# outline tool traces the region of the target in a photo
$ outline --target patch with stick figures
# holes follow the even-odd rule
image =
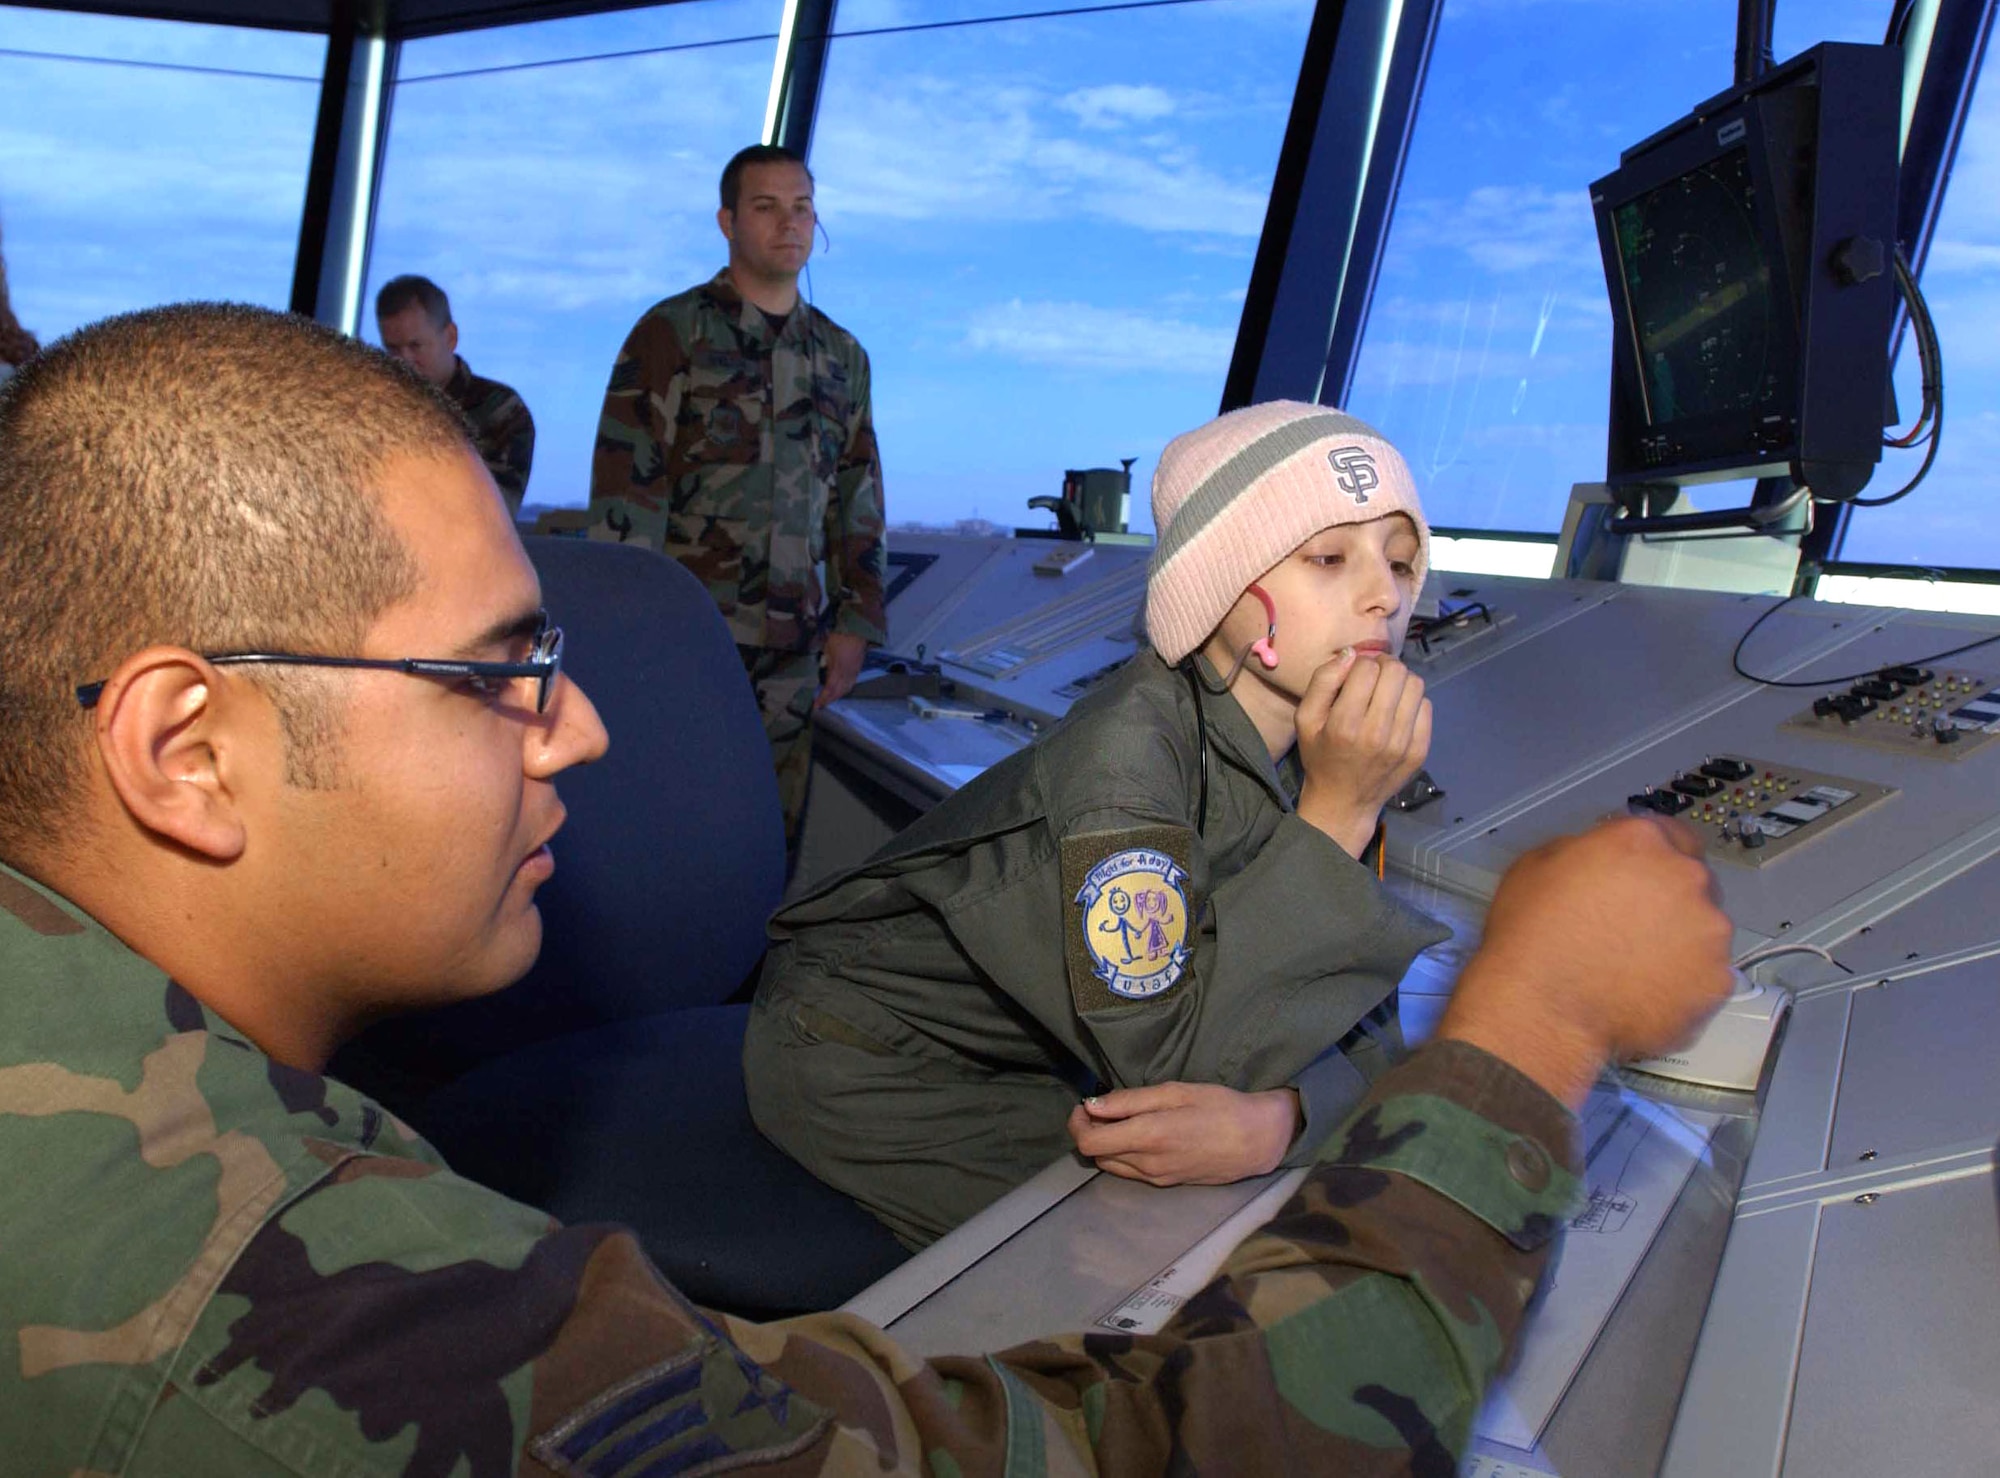
[[[1147,1001],[1167,994],[1182,980],[1192,958],[1188,869],[1189,835],[1184,828],[1153,827],[1069,837],[1062,842],[1067,957],[1072,994],[1079,1011]]]

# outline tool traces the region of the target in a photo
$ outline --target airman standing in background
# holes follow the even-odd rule
[[[680,561],[704,583],[727,620],[757,695],[778,774],[789,852],[795,853],[810,778],[812,714],[853,687],[867,647],[886,641],[884,512],[880,463],[873,429],[868,356],[853,337],[798,294],[816,223],[812,176],[798,155],[776,146],[753,146],[733,156],[721,176],[718,224],[729,245],[729,263],[714,279],[652,306],[633,328],[613,365],[592,474],[591,505],[601,521],[593,536],[640,541]]]

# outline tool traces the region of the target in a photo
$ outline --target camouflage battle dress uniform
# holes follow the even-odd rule
[[[880,466],[872,424],[869,359],[854,338],[803,300],[780,322],[742,297],[724,272],[709,282],[653,306],[631,331],[614,365],[603,411],[592,477],[592,508],[603,520],[592,536],[640,540],[682,562],[704,583],[728,621],[757,694],[777,769],[789,843],[795,844],[810,775],[812,703],[819,689],[818,655],[829,627],[879,645],[886,639],[884,518]]]
[[[245,1478],[249,1475],[613,1475],[747,1472],[795,1475],[1308,1474],[1451,1473],[1486,1384],[1504,1359],[1575,1186],[1575,1120],[1512,1068],[1462,1043],[1428,1046],[1380,1081],[1300,1192],[1159,1335],[1063,1335],[996,1355],[917,1362],[861,1320],[829,1313],[761,1327],[695,1310],[656,1274],[628,1233],[604,1226],[567,1227],[451,1174],[411,1132],[348,1088],[270,1061],[179,987],[62,899],[0,868],[0,1336],[0,1468],[11,1478]]]
[[[519,514],[532,464],[535,435],[532,417],[520,396],[509,386],[474,375],[462,357],[455,357],[455,371],[443,390],[461,409],[472,427],[475,446],[506,500],[511,513]]]

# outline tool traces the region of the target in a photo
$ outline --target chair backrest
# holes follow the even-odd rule
[[[768,744],[737,648],[705,588],[677,563],[640,547],[570,538],[530,537],[524,541],[541,578],[545,604],[566,635],[565,669],[594,701],[612,737],[606,758],[557,779],[570,819],[553,844],[557,871],[538,893],[545,937],[539,962],[522,982],[497,995],[377,1026],[335,1060],[332,1073],[396,1103],[517,1048],[575,1031],[679,1008],[722,1003],[750,974],[764,953],[764,922],[780,900],[784,878],[783,828]]]

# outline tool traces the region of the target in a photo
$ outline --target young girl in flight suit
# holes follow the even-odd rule
[[[1448,932],[1390,896],[1366,862],[1385,801],[1415,775],[1427,753],[1432,713],[1421,682],[1397,660],[1428,561],[1428,531],[1404,460],[1372,427],[1327,407],[1279,401],[1235,411],[1170,443],[1157,465],[1146,621],[1151,647],[1079,700],[1061,724],[924,815],[859,868],[821,884],[778,914],[746,1041],[745,1072],[754,1119],[771,1139],[917,1246],[936,1238],[1065,1152],[1078,1151],[1113,1173],[1158,1183],[1221,1183],[1304,1160],[1402,1046],[1393,991],[1415,955]]]

